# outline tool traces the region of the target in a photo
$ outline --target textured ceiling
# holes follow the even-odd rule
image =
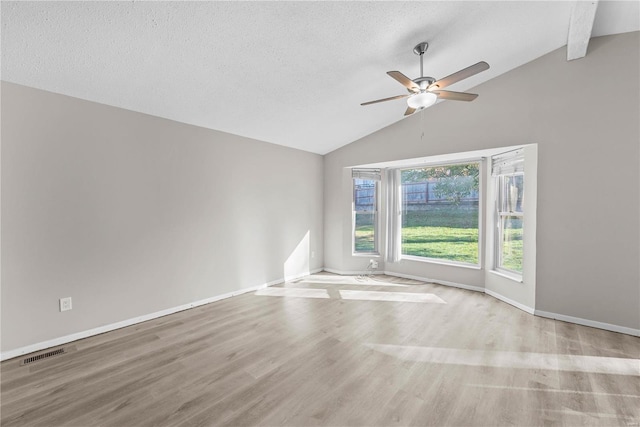
[[[8,81],[110,105],[323,154],[402,119],[406,105],[404,99],[363,107],[359,103],[407,92],[384,72],[398,69],[413,79],[419,75],[419,63],[411,48],[422,40],[431,44],[425,58],[425,74],[438,79],[484,59],[492,68],[449,89],[463,91],[566,44],[573,2],[557,1],[509,2],[98,2],[2,2],[2,79]],[[639,2],[599,2],[593,36],[639,30]],[[460,108],[473,108],[474,103],[458,103]]]

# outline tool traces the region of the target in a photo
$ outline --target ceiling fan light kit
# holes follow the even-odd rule
[[[405,95],[400,95],[362,103],[363,106],[397,99],[408,98],[407,101],[408,108],[405,112],[405,116],[413,114],[414,112],[428,107],[436,103],[438,99],[465,101],[469,102],[477,98],[477,94],[464,93],[440,90],[446,87],[457,82],[489,69],[489,65],[482,61],[439,80],[432,77],[425,77],[423,71],[423,57],[428,48],[428,42],[421,42],[414,47],[413,52],[420,57],[420,77],[414,79],[410,79],[399,71],[389,71],[387,74],[403,85],[409,93]]]
[[[431,92],[422,92],[410,96],[407,101],[408,106],[414,109],[419,109],[426,108],[432,105],[436,102],[438,97],[435,93]]]

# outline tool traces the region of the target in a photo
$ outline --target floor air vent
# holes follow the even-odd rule
[[[21,365],[25,365],[31,363],[44,359],[61,354],[65,353],[65,352],[64,348],[60,348],[55,350],[40,354],[27,358],[22,361]]]

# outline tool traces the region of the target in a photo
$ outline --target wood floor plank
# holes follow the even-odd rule
[[[213,425],[264,426],[515,425],[640,425],[640,338],[532,316],[485,294],[388,276],[356,277],[320,273],[262,291],[245,294],[71,343],[68,353],[21,367],[17,358],[0,364],[0,425],[5,426],[208,426]]]

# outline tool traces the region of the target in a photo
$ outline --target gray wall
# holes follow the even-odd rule
[[[276,280],[323,266],[323,160],[322,156],[3,82],[2,87],[2,288],[2,352]],[[58,298],[73,297],[73,311],[58,312]]]
[[[421,126],[420,114],[416,114],[325,156],[325,267],[344,271],[365,269],[367,259],[352,257],[350,249],[350,181],[343,167],[370,163],[525,144],[538,143],[536,286],[535,309],[632,328],[640,328],[640,223],[639,129],[640,103],[640,32],[591,39],[586,58],[566,62],[566,48],[561,48],[473,89],[481,96],[472,103],[444,102],[423,112],[425,138],[420,140]],[[393,271],[484,287],[484,272],[445,266],[404,262],[393,265]],[[405,110],[399,100],[398,115]]]

